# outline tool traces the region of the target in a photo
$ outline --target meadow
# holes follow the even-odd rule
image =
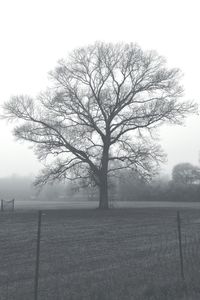
[[[184,281],[180,273],[180,263],[176,213],[176,208],[154,208],[111,209],[107,211],[100,211],[96,209],[80,209],[44,210],[42,216],[38,296],[38,300],[123,300],[184,299],[195,300],[200,298],[200,209],[181,209],[183,254],[184,262]],[[13,212],[0,212],[0,300],[34,300],[34,282],[36,251],[38,212],[34,210],[20,210]]]

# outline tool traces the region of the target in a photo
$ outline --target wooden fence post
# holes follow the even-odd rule
[[[39,272],[40,256],[40,247],[41,231],[41,224],[42,210],[38,211],[38,222],[37,235],[37,239],[36,256],[35,273],[34,291],[34,300],[37,300],[38,298],[38,290],[39,276]]]
[[[185,279],[184,272],[183,258],[182,243],[181,225],[180,213],[181,212],[177,211],[177,221],[178,237],[179,249],[180,265],[181,278],[184,280]]]
[[[14,203],[15,199],[13,197],[12,202],[12,211],[14,211]]]
[[[1,211],[3,211],[4,210],[3,205],[3,199],[1,199]]]

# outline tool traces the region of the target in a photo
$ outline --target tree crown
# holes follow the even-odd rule
[[[53,157],[37,179],[37,183],[44,183],[58,179],[69,178],[92,178],[96,184],[99,184],[99,179],[107,159],[108,167],[105,171],[109,174],[125,168],[130,168],[136,170],[144,176],[148,177],[156,170],[156,166],[165,158],[158,144],[152,143],[153,130],[163,123],[181,124],[187,114],[194,112],[196,108],[195,104],[178,100],[183,96],[183,88],[179,83],[181,74],[178,69],[166,69],[165,60],[154,51],[144,52],[139,46],[132,44],[115,44],[95,43],[94,45],[74,50],[66,60],[60,60],[55,70],[49,73],[55,85],[35,99],[27,96],[18,96],[14,97],[4,105],[5,117],[11,120],[19,120],[23,121],[14,129],[14,134],[18,139],[32,142],[38,158],[44,161],[51,157]]]

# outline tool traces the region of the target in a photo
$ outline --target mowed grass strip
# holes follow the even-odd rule
[[[184,227],[183,234],[187,234],[193,243],[193,247],[189,246],[186,239],[184,248],[187,266],[187,285],[181,281],[180,277],[177,235],[176,213],[174,209],[141,208],[143,209],[116,209],[107,211],[91,210],[58,210],[44,211],[42,217],[39,289],[39,299],[43,300],[70,299],[100,300],[157,299],[182,299],[193,291],[197,297],[199,283],[197,279],[199,258],[196,250],[199,239],[198,224]],[[33,298],[37,227],[37,212],[24,211],[11,213],[6,212],[0,214],[0,300],[28,300]],[[194,210],[181,210],[182,219],[187,221],[187,225],[199,218],[200,211]],[[191,255],[195,259],[195,263],[190,260]]]

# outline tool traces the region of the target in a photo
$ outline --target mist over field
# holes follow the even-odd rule
[[[200,202],[200,185],[196,183],[190,183],[178,182],[165,175],[155,177],[151,182],[146,182],[129,172],[123,172],[120,177],[112,179],[109,186],[109,202],[115,207],[117,202],[143,202],[147,201],[150,202],[154,201],[163,202]],[[69,181],[63,182],[56,182],[53,184],[48,184],[41,188],[35,187],[34,184],[34,176],[24,176],[14,175],[10,177],[0,178],[0,199],[9,200],[14,199],[18,202],[25,201],[25,205],[27,208],[28,202],[33,204],[36,209],[38,201],[38,209],[39,207],[39,202],[54,202],[54,207],[59,207],[60,203],[69,202],[79,203],[82,202],[94,202],[97,206],[98,198],[98,191],[97,187],[89,185],[90,186],[81,186],[80,184]]]

